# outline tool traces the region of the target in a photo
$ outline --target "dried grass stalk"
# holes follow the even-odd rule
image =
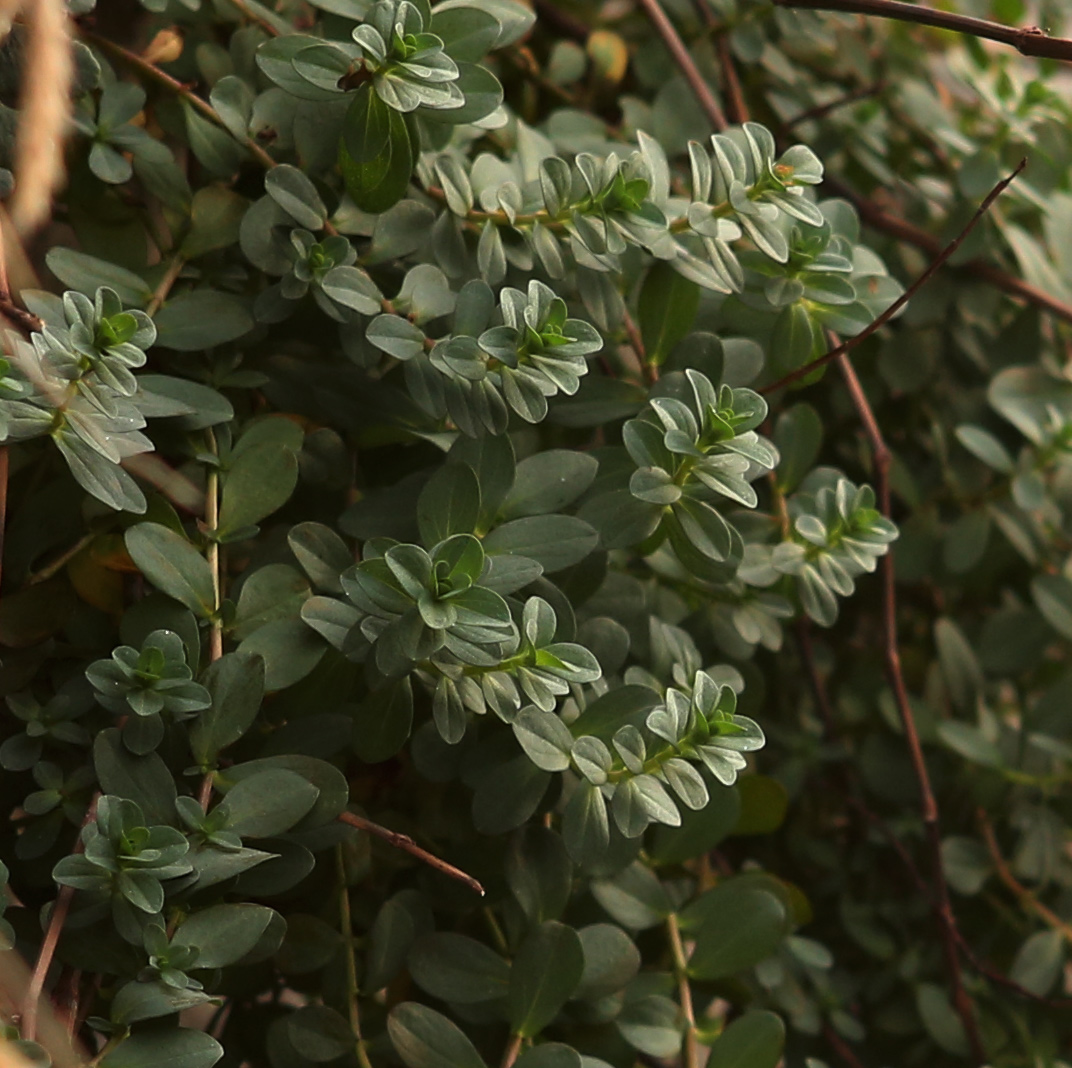
[[[20,116],[15,155],[15,189],[11,202],[11,216],[18,234],[26,237],[50,217],[52,195],[61,184],[64,176],[63,144],[70,118],[70,91],[73,74],[73,60],[65,0],[27,0],[24,10],[29,30],[20,100]]]
[[[22,5],[22,0],[0,0],[0,41],[2,41],[10,32],[16,16]]]

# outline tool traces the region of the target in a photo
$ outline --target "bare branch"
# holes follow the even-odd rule
[[[474,878],[461,870],[421,848],[408,836],[388,829],[348,810],[344,810],[337,817],[338,821],[345,823],[371,834],[408,853],[434,869],[464,884],[481,896],[486,895],[483,886]]]
[[[942,860],[938,809],[902,670],[897,629],[896,573],[893,552],[888,552],[882,559],[884,654],[887,672],[920,795],[920,805],[928,849],[934,912],[938,924],[942,950],[954,1008],[962,1024],[971,1052],[973,1065],[984,1065],[987,1060],[972,1002],[964,986],[959,951],[960,940]],[[843,350],[835,356],[872,451],[879,512],[889,517],[891,501],[889,474],[891,455],[869,402],[850,361]],[[839,350],[836,335],[829,338]]]
[[[842,11],[932,26],[1002,43],[1015,48],[1027,57],[1048,58],[1072,62],[1072,39],[1053,37],[1037,26],[1011,27],[987,20],[940,10],[899,0],[773,0],[781,7]]]
[[[650,20],[660,35],[693,92],[695,97],[716,130],[721,131],[727,129],[729,124],[724,113],[715,98],[710,87],[699,70],[684,43],[661,6],[658,0],[639,0]]]

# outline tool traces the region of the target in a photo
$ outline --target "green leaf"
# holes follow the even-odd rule
[[[365,972],[362,982],[362,991],[372,993],[385,987],[401,970],[417,933],[417,926],[413,912],[406,904],[406,897],[416,891],[402,891],[385,902],[378,912],[369,932],[365,957]]]
[[[272,909],[262,905],[243,903],[215,905],[189,915],[177,929],[172,939],[172,945],[196,947],[199,951],[196,963],[197,968],[220,968],[233,964],[252,952],[276,915]]]
[[[190,229],[180,248],[181,257],[190,260],[209,252],[228,247],[237,242],[241,220],[249,204],[245,198],[224,186],[210,185],[198,190],[192,198]]]
[[[177,295],[166,302],[155,315],[153,320],[157,328],[157,344],[162,347],[185,351],[199,351],[235,340],[250,332],[254,326],[254,321],[245,301],[234,295],[210,289],[194,289]]]
[[[218,780],[225,789],[268,770],[280,769],[297,774],[318,791],[316,801],[312,808],[292,833],[322,826],[333,821],[345,806],[349,798],[349,784],[338,768],[324,760],[298,753],[288,753],[258,759],[234,766],[218,774]]]
[[[614,994],[628,986],[636,976],[642,963],[640,953],[632,939],[621,928],[611,924],[600,923],[587,926],[578,932],[584,955],[584,968],[580,983],[573,996],[578,999],[597,1000]]]
[[[444,1000],[463,1004],[494,1000],[506,996],[510,980],[510,964],[497,953],[482,943],[463,935],[446,932],[437,932],[417,940],[408,954],[408,968],[415,982],[428,993]]]
[[[470,534],[476,529],[481,509],[480,491],[475,473],[468,465],[460,463],[447,463],[438,469],[422,490],[417,505],[417,517],[423,545],[431,547],[454,534]]]
[[[696,944],[688,963],[688,974],[694,978],[708,980],[728,978],[757,964],[772,954],[781,943],[785,935],[786,913],[782,902],[768,891],[731,880],[707,892],[682,914],[682,926],[688,928]],[[702,921],[695,927],[692,921],[694,917],[702,917]]]
[[[317,522],[303,522],[292,528],[287,538],[291,551],[306,574],[316,587],[331,593],[338,593],[342,591],[339,575],[354,563],[353,554],[339,535],[329,527]]]
[[[125,536],[125,544],[131,559],[148,580],[162,592],[178,601],[203,618],[209,618],[213,615],[215,598],[212,573],[205,559],[189,541],[168,528],[156,523],[144,522],[129,528]]]
[[[234,416],[234,411],[229,401],[216,390],[197,382],[166,375],[142,374],[139,378],[139,397],[146,391],[162,396],[189,409],[189,413],[175,417],[173,424],[185,430],[196,430],[230,421]]]
[[[371,692],[358,704],[353,721],[353,743],[356,754],[368,764],[383,762],[398,753],[410,736],[413,719],[413,696],[411,683],[408,677]]]
[[[286,1022],[287,1036],[294,1049],[300,1056],[317,1063],[335,1060],[352,1049],[356,1040],[348,1022],[341,1014],[327,1005],[304,1005],[288,1016]]]
[[[501,517],[508,520],[522,517],[543,515],[559,511],[572,503],[587,490],[595,478],[598,470],[598,461],[588,453],[562,449],[549,449],[527,458],[517,465],[514,483],[500,510]]]
[[[319,636],[308,626],[299,619],[285,619],[271,622],[259,628],[240,642],[238,652],[259,655],[265,661],[265,690],[270,693],[293,685],[310,674],[323,657],[327,647]]]
[[[346,114],[339,149],[339,162],[348,192],[358,208],[369,213],[383,212],[399,201],[405,194],[416,158],[416,142],[406,118],[386,105],[374,91],[370,83],[359,88]]]
[[[532,1038],[551,1022],[579,984],[584,970],[584,955],[581,940],[574,929],[555,921],[548,921],[533,929],[522,944],[513,962],[509,990],[509,1019],[511,1031]]]
[[[970,1048],[963,1024],[953,1007],[944,988],[934,983],[921,983],[916,989],[916,1006],[928,1034],[941,1049],[954,1057],[963,1058],[969,1056]]]
[[[112,1022],[122,1026],[128,1026],[133,1023],[179,1013],[184,1010],[211,1000],[211,996],[199,990],[189,989],[177,989],[159,981],[153,982],[132,981],[125,984],[117,992],[111,1003],[109,1017]]]
[[[732,1022],[713,1044],[707,1063],[710,1068],[776,1068],[781,1061],[785,1037],[785,1027],[780,1016],[770,1011],[750,1011]]]
[[[71,249],[57,247],[49,250],[46,256],[46,263],[50,271],[67,287],[93,297],[99,287],[104,286],[113,289],[126,307],[140,308],[145,306],[152,297],[152,289],[139,275],[120,266]]]
[[[166,764],[156,752],[138,756],[130,752],[123,743],[118,728],[108,728],[97,735],[93,748],[93,765],[102,792],[134,801],[141,809],[149,825],[173,824],[175,820],[175,801],[177,793],[174,779]]]
[[[771,777],[763,775],[749,775],[738,780],[736,786],[740,802],[740,815],[732,833],[738,835],[770,834],[781,825],[787,812],[789,800],[787,791],[782,783]]]
[[[538,515],[511,520],[494,529],[484,540],[485,552],[489,555],[508,553],[536,560],[548,572],[555,572],[578,563],[594,550],[598,542],[598,534],[592,526],[577,517],[561,515]]]
[[[583,1068],[586,1062],[592,1068],[607,1063],[591,1057],[582,1058],[578,1052],[565,1044],[554,1042],[545,1042],[528,1048],[520,1055],[515,1063],[515,1068]]]
[[[220,513],[219,537],[226,538],[227,534],[253,526],[286,503],[293,492],[298,480],[298,457],[304,438],[301,428],[292,420],[282,417],[273,417],[253,423],[238,440],[224,477]]]
[[[236,652],[228,653],[210,665],[201,681],[208,690],[212,701],[210,707],[201,712],[190,730],[190,745],[195,759],[201,767],[206,769],[213,766],[222,750],[240,739],[253,725],[262,702],[264,691],[264,662],[259,656]]]
[[[573,866],[562,838],[550,829],[531,825],[519,832],[513,841],[506,865],[506,876],[511,892],[530,922],[538,923],[559,918],[567,907],[572,887]]]
[[[1008,977],[1039,996],[1047,995],[1061,974],[1065,956],[1065,939],[1060,931],[1047,930],[1034,932],[1021,945],[1010,968]]]
[[[395,1049],[407,1068],[485,1068],[485,1064],[473,1044],[459,1028],[444,1016],[425,1006],[414,1002],[404,1002],[393,1009],[387,1019],[387,1030]]]
[[[1031,594],[1035,604],[1047,621],[1065,638],[1072,638],[1072,583],[1064,575],[1043,573],[1035,576],[1031,581]]]
[[[644,930],[663,922],[673,909],[671,900],[665,888],[654,873],[640,861],[636,861],[610,878],[594,880],[590,887],[593,897],[618,923],[633,930]]]
[[[940,665],[952,701],[960,710],[969,711],[974,709],[977,698],[982,694],[985,682],[982,670],[974,651],[962,631],[951,619],[945,618],[935,621],[934,630]],[[1068,584],[1071,592],[1072,584]]]
[[[99,1062],[101,1068],[211,1068],[223,1055],[223,1047],[213,1038],[204,1032],[190,1029],[161,1026],[143,1030],[125,1039]]]
[[[822,420],[818,413],[809,403],[799,403],[788,409],[780,415],[775,426],[773,440],[780,456],[777,472],[778,483],[782,493],[791,493],[815,464],[822,446],[823,430]]]
[[[689,333],[699,308],[700,288],[696,283],[685,278],[666,262],[659,262],[649,270],[642,284],[638,298],[638,319],[648,361],[657,366],[664,362],[676,344]]]
[[[948,836],[941,842],[941,855],[943,868],[946,878],[953,889],[965,895],[972,895],[978,893],[994,870],[988,851],[983,843],[965,836]]]
[[[219,178],[231,178],[247,157],[246,149],[236,141],[231,133],[221,128],[199,113],[183,99],[181,103],[186,123],[186,132],[190,147],[197,159],[210,173]]]
[[[260,838],[274,836],[290,830],[310,812],[318,799],[319,791],[315,786],[300,775],[288,770],[267,768],[239,781],[228,790],[224,799],[215,810],[224,820],[226,829],[244,837]]]
[[[703,777],[708,786],[709,799],[706,805],[695,811],[685,808],[681,812],[681,823],[679,827],[658,826],[654,830],[650,855],[659,864],[675,864],[706,854],[734,830],[740,820],[741,806],[739,786],[727,787],[715,782],[712,776],[704,768]]]
[[[242,584],[230,632],[240,640],[271,622],[299,617],[305,602],[311,597],[307,581],[301,573],[289,564],[267,564],[248,576]]]

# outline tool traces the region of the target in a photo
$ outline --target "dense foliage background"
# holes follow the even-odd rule
[[[484,1068],[1013,1066],[1055,1068],[1072,1063],[1072,865],[1069,850],[1072,671],[1072,106],[1061,2],[948,0],[942,10],[1044,32],[967,34],[874,16],[875,0],[832,14],[752,0],[198,0],[11,0],[0,4],[0,173],[5,193],[0,308],[9,323],[0,383],[0,690],[0,913],[0,1055],[43,1065]]]

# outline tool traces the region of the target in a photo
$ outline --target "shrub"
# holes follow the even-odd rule
[[[12,276],[0,399],[6,538],[0,615],[5,911],[0,936],[32,963],[27,985],[0,1005],[5,1032],[30,1062],[125,1068],[346,1064],[369,1068],[629,1068],[637,1063],[719,1068],[889,1064],[1055,1066],[1070,1037],[1065,956],[1072,929],[1067,832],[1072,614],[1067,503],[1072,410],[1066,363],[1072,292],[1069,110],[1057,67],[1072,51],[1044,34],[968,28],[1020,47],[1031,59],[937,30],[793,10],[791,0],[720,0],[527,6],[512,0],[168,0],[70,2],[71,120],[53,223],[34,240],[29,198],[41,196],[23,146],[39,131],[45,57],[66,54],[37,0],[4,44],[3,172],[14,199],[2,231]],[[977,0],[964,12],[1019,20],[1024,3]],[[20,233],[43,258],[39,285],[15,254]]]

